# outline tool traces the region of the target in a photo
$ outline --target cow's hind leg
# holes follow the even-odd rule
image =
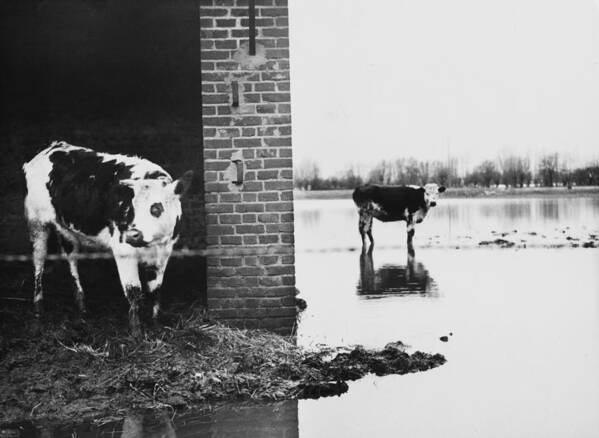
[[[78,269],[78,262],[79,246],[63,238],[60,238],[60,243],[64,253],[66,256],[70,272],[74,282],[75,290],[75,299],[79,310],[81,314],[86,314],[85,295],[80,280]]]
[[[141,282],[139,276],[138,260],[134,252],[130,251],[123,251],[115,250],[114,253],[118,272],[125,296],[129,302],[130,307],[129,312],[129,322],[132,335],[136,338],[141,338],[141,329],[139,315],[139,309],[142,296]]]
[[[33,249],[34,281],[34,287],[33,304],[35,317],[39,317],[43,311],[43,287],[42,282],[46,258],[47,256],[47,246],[50,230],[48,224],[36,223],[30,223],[30,238],[32,243]]]
[[[359,216],[359,231],[361,236],[363,247],[363,251],[365,251],[367,246],[366,240],[366,236],[368,236],[370,243],[370,251],[374,246],[374,240],[372,234],[372,226],[373,218],[371,214],[365,210],[360,209]]]

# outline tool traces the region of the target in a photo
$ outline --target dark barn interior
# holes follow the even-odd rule
[[[176,178],[186,170],[194,170],[194,181],[189,195],[184,203],[184,229],[178,247],[204,248],[204,237],[200,37],[197,2],[192,0],[159,1],[155,0],[69,0],[37,1],[9,0],[0,3],[0,21],[2,64],[0,85],[1,91],[0,145],[2,158],[0,166],[0,202],[1,214],[0,243],[2,250],[0,297],[22,300],[31,298],[31,262],[16,262],[5,259],[6,254],[29,254],[30,248],[23,212],[24,183],[20,166],[50,141],[61,140],[102,151],[140,155],[162,166]],[[205,263],[201,257],[171,259],[165,278],[165,301],[175,296],[201,301],[205,294]],[[107,295],[121,294],[113,260],[81,262],[82,281],[91,303]],[[50,302],[53,294],[70,293],[69,277],[64,261],[48,262],[46,285]]]

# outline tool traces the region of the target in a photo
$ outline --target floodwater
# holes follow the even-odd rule
[[[415,350],[445,354],[448,363],[434,370],[401,376],[369,377],[350,383],[349,392],[337,397],[256,405],[228,406],[213,412],[190,413],[171,421],[167,415],[133,416],[118,424],[76,431],[76,436],[155,437],[213,436],[224,437],[398,437],[598,437],[599,429],[599,250],[581,246],[599,230],[599,196],[574,198],[443,199],[416,230],[414,258],[408,256],[405,245],[405,223],[374,223],[374,235],[377,245],[372,254],[361,254],[356,212],[350,200],[301,200],[296,202],[297,287],[308,304],[298,328],[298,343],[310,349],[319,344],[338,345],[361,344],[368,348],[379,348],[392,341],[400,340]],[[501,236],[516,243],[512,248],[478,245],[479,241]],[[58,429],[48,436],[71,436],[72,429]]]
[[[299,342],[308,347],[318,344],[359,344],[376,348],[398,339],[418,350],[443,353],[448,361],[444,366],[426,372],[402,376],[368,377],[351,384],[348,393],[340,397],[298,402],[300,437],[334,436],[485,437],[599,437],[599,249],[553,247],[561,243],[583,242],[599,228],[599,197],[514,199],[447,199],[442,201],[416,229],[414,258],[408,257],[405,245],[405,223],[374,223],[374,237],[377,244],[371,257],[347,250],[333,251],[329,248],[351,249],[360,247],[356,212],[350,200],[309,200],[296,202],[297,234],[297,286],[308,305],[300,325]],[[480,247],[478,241],[503,235],[520,245],[507,249]]]

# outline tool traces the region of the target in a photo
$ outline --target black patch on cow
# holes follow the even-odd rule
[[[168,174],[163,171],[157,170],[153,170],[155,171],[150,171],[145,174],[144,179],[153,179],[166,178],[170,178]]]
[[[60,238],[60,244],[66,254],[70,254],[73,252],[74,248],[74,246],[68,239],[64,238]]]
[[[150,210],[151,215],[157,218],[159,218],[164,211],[164,206],[161,204],[163,203],[155,203],[151,205]]]
[[[174,239],[178,237],[180,233],[181,229],[181,223],[180,216],[177,216],[176,219],[172,237]]]
[[[130,178],[132,174],[130,166],[115,160],[103,162],[102,157],[93,151],[84,149],[70,151],[56,150],[50,154],[49,158],[53,165],[47,185],[59,221],[66,227],[71,226],[88,235],[97,235],[103,228],[111,226],[111,222],[116,223],[119,229],[124,230],[132,221],[134,217],[132,202],[134,192],[132,188],[126,185],[120,184],[121,180]]]
[[[369,202],[373,202],[379,205],[386,213],[386,220],[400,220],[404,218],[404,213],[407,208],[409,213],[414,213],[421,208],[426,207],[425,196],[425,189],[401,186],[389,186],[367,185],[356,188],[353,193],[353,200],[358,207],[363,207]]]

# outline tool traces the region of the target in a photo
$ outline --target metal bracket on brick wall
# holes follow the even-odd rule
[[[248,16],[249,20],[249,55],[252,56],[256,55],[256,37],[255,14],[255,0],[249,0]]]
[[[239,185],[243,184],[243,180],[244,168],[243,163],[241,159],[235,159],[237,160],[232,160],[232,161],[236,167],[236,178],[232,181],[234,185]]]

